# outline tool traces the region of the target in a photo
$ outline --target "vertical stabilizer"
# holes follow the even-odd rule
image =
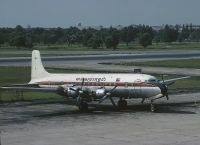
[[[33,50],[32,53],[32,59],[31,74],[31,80],[41,78],[46,76],[50,74],[44,69],[41,59],[40,54],[41,53],[37,50]]]

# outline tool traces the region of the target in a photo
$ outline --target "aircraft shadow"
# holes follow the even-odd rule
[[[48,119],[61,117],[68,118],[68,117],[73,118],[83,118],[88,119],[92,117],[107,116],[111,116],[122,115],[125,113],[134,113],[132,114],[139,112],[143,113],[147,112],[151,112],[150,109],[150,105],[148,104],[130,105],[129,104],[125,110],[119,110],[115,108],[111,105],[107,104],[105,105],[101,104],[99,105],[94,105],[89,107],[89,111],[85,112],[82,112],[77,109],[72,108],[71,110],[65,110],[61,109],[49,111],[48,112],[41,110],[37,110],[17,112],[12,112],[14,113],[16,117],[8,118],[0,118],[0,127],[1,125],[10,124],[18,124],[27,122],[31,120],[44,119]],[[175,104],[156,104],[155,107],[156,111],[153,113],[158,113],[163,114],[161,113],[180,114],[196,114],[196,112],[193,112],[195,106],[190,106],[183,104],[173,105]]]
[[[150,105],[148,104],[143,104],[139,105],[130,105],[124,110],[115,109],[113,106],[101,106],[97,107],[93,110],[91,111],[95,111],[94,112],[99,110],[103,111],[107,112],[105,111],[112,112],[151,112],[150,109]],[[162,103],[161,105],[155,105],[155,112],[153,113],[166,113],[183,114],[196,114],[195,112],[186,110],[183,110],[184,106],[184,105],[175,106],[175,108],[172,104],[172,107],[169,103],[168,106],[166,103],[163,107]],[[193,107],[195,106],[191,106],[189,107]]]
[[[45,114],[39,113],[41,115],[36,115],[33,117],[42,118],[50,118],[60,116],[70,116],[68,117],[77,116],[83,116],[98,115],[111,115],[114,113],[122,113],[120,114],[127,113],[145,112],[151,112],[149,104],[143,104],[141,105],[130,105],[124,110],[120,110],[116,108],[115,108],[111,105],[98,105],[94,107],[90,107],[88,111],[86,112],[82,112],[77,109],[78,110],[73,110],[69,111],[65,110],[60,111],[62,110],[56,112],[46,113]],[[156,105],[155,107],[156,111],[153,113],[165,113],[182,114],[196,114],[196,113],[192,111],[184,110],[179,106],[180,108],[165,105],[165,106],[160,105]]]

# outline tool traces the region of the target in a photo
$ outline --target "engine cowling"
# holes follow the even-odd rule
[[[72,91],[70,88],[66,88],[62,86],[59,86],[57,90],[57,93],[62,96],[73,98],[76,98],[77,97],[77,93],[73,90],[76,90],[78,89],[76,88],[74,86]]]
[[[67,93],[68,97],[75,98],[77,97],[77,94],[75,90],[77,90],[77,88],[73,87],[73,89],[72,91],[69,87],[67,90]]]
[[[106,90],[104,89],[97,89],[96,92],[96,96],[97,98],[101,98],[106,95]]]
[[[59,95],[68,97],[64,87],[60,86],[57,88],[57,94],[59,94]]]

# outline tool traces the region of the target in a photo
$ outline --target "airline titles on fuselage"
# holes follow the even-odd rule
[[[85,78],[84,76],[84,81],[87,82],[105,82],[106,81],[106,77],[98,78]],[[76,81],[83,81],[83,78],[76,78]]]

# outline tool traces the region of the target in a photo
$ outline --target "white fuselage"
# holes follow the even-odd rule
[[[89,73],[81,74],[52,74],[47,72],[43,66],[41,60],[40,53],[38,50],[34,50],[32,53],[31,80],[28,84],[38,84],[41,88],[45,87],[46,88],[61,88],[61,91],[62,95],[71,96],[70,94],[74,94],[73,97],[77,93],[71,89],[73,88],[74,90],[79,87],[87,89],[92,95],[95,91],[96,95],[95,96],[103,97],[105,94],[114,88],[117,88],[112,91],[112,96],[116,97],[135,98],[147,98],[155,96],[159,94],[161,94],[161,90],[158,86],[154,85],[156,81],[156,78],[150,75],[142,74],[105,74],[101,73],[95,74],[87,74]]]
[[[100,88],[104,88],[108,90],[112,89],[113,87],[117,86],[112,96],[117,97],[124,96],[122,97],[131,98],[146,98],[155,96],[161,93],[160,87],[150,84],[151,81],[156,81],[156,78],[150,75],[142,74],[50,74],[50,73],[43,77],[44,78],[33,79],[28,83],[31,84],[39,84],[41,88],[42,87],[56,87],[61,86],[65,87],[74,86],[80,86],[83,84],[83,87],[89,88],[91,91],[96,90]],[[84,82],[83,82],[83,78],[84,78]]]

